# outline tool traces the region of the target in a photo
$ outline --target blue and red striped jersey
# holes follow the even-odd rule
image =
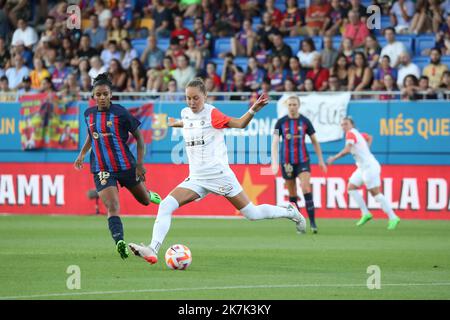
[[[128,110],[122,106],[117,104],[111,104],[109,109],[105,111],[99,111],[96,106],[87,109],[84,113],[84,117],[92,144],[90,158],[91,173],[96,173],[100,171],[115,172],[128,170],[136,166],[136,160],[126,143],[129,137],[129,133],[134,132],[141,124],[139,120],[132,116]]]
[[[284,163],[297,164],[309,161],[309,157],[305,142],[305,137],[307,133],[310,136],[315,133],[314,127],[308,118],[301,115],[297,118],[292,119],[287,116],[280,118],[275,125],[275,133],[283,138],[280,150],[280,163]]]

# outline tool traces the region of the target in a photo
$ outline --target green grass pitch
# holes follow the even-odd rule
[[[229,219],[196,219],[174,218],[168,237],[161,250],[158,264],[152,266],[134,255],[123,261],[116,252],[104,216],[0,216],[0,299],[233,299],[450,299],[450,221],[433,221],[403,220],[395,231],[386,230],[387,220],[375,220],[360,228],[354,226],[356,220],[318,219],[319,234],[298,235],[292,222],[285,220],[252,221]],[[165,266],[164,253],[168,246],[179,242],[191,248],[194,263],[185,271],[172,271]],[[123,217],[126,242],[149,242],[155,218]],[[69,290],[66,284],[68,277],[67,268],[72,265],[79,266],[81,271],[81,289]],[[380,267],[381,288],[370,290],[366,285],[370,275],[366,270],[372,264]]]

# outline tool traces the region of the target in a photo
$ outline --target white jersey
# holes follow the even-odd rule
[[[361,134],[357,129],[353,128],[347,132],[345,137],[346,143],[351,145],[351,152],[355,160],[357,166],[362,169],[366,169],[375,166],[379,166],[378,162],[371,152],[369,148],[368,144],[366,140],[367,136],[365,133]]]
[[[212,179],[222,177],[232,172],[228,162],[227,150],[222,129],[227,127],[227,124],[230,118],[226,116],[213,106],[205,103],[203,111],[197,113],[193,113],[190,108],[186,107],[181,112],[181,116],[183,124],[183,133],[190,170],[189,177],[193,179]]]

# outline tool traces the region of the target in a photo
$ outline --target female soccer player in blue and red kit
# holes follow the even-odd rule
[[[83,166],[83,161],[86,154],[92,146],[90,157],[90,167],[93,174],[97,192],[107,208],[109,228],[117,249],[122,259],[127,258],[129,254],[127,245],[124,240],[123,226],[119,214],[119,198],[117,185],[118,181],[122,187],[126,187],[140,203],[146,206],[152,202],[158,204],[161,200],[159,195],[146,189],[144,182],[146,173],[143,163],[145,151],[145,145],[139,129],[140,122],[130,114],[128,110],[120,105],[111,103],[112,93],[112,83],[105,72],[94,79],[93,97],[96,102],[96,106],[87,109],[83,115],[88,129],[86,140],[74,164],[76,169],[80,170]],[[129,136],[129,131],[137,140],[137,161],[130,151],[126,142]]]
[[[325,174],[327,170],[323,157],[320,145],[315,135],[315,131],[309,119],[300,114],[300,98],[294,95],[287,98],[285,102],[288,109],[288,115],[278,120],[275,126],[275,130],[272,143],[272,170],[275,175],[278,171],[278,147],[282,137],[280,157],[281,155],[282,175],[285,180],[289,195],[289,202],[293,203],[297,206],[298,197],[296,181],[297,177],[299,177],[305,201],[305,205],[310,221],[310,226],[313,233],[317,233],[318,231],[315,221],[315,211],[310,180],[310,160],[308,152],[306,148],[305,138],[308,134],[318,157],[320,167]]]

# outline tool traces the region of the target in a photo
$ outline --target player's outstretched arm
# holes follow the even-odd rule
[[[74,167],[78,170],[80,170],[83,168],[83,164],[84,158],[87,152],[90,150],[91,146],[91,140],[89,135],[87,135],[86,138],[85,142],[79,154],[74,163]]]
[[[316,155],[317,154],[319,162],[319,165],[323,172],[325,173],[327,172],[327,168],[323,158],[322,149],[321,151],[320,143],[319,143],[315,134],[314,134],[310,136]]]
[[[274,175],[275,175],[278,173],[279,165],[278,156],[279,158],[279,146],[280,136],[277,134],[273,134],[272,138],[271,153],[271,168]]]
[[[168,120],[168,126],[171,127],[178,127],[182,128],[183,126],[183,122],[180,120],[174,119],[176,118],[169,117]]]
[[[231,118],[228,123],[228,127],[231,128],[246,128],[249,123],[253,118],[254,115],[260,110],[268,103],[269,99],[268,95],[264,93],[257,100],[247,112],[240,118]]]
[[[328,166],[336,160],[346,155],[351,152],[351,145],[349,144],[347,144],[343,150],[342,150],[337,154],[328,158],[327,161]]]

